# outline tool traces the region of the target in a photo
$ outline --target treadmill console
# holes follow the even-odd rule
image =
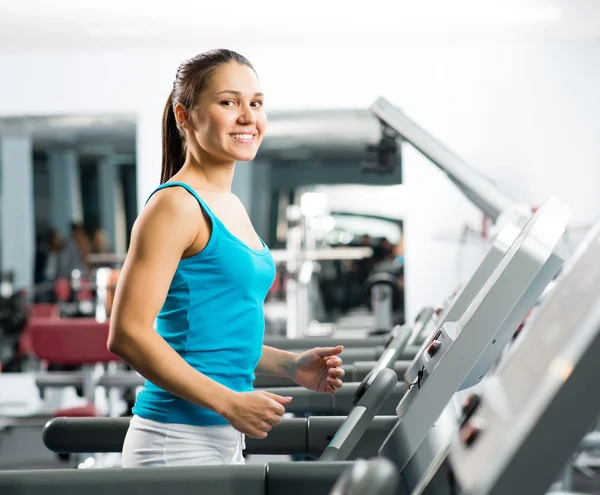
[[[510,339],[562,265],[563,261],[558,248],[571,214],[570,208],[556,198],[549,198],[532,217],[458,321],[445,323],[423,346],[421,354],[411,363],[412,371],[418,378],[410,383],[410,389],[400,401],[396,409],[399,420],[380,449],[380,453],[394,462],[402,474],[407,488],[411,489],[438,450],[449,442],[441,417],[457,391],[478,383],[497,360]],[[450,423],[447,433],[452,434],[454,426]]]
[[[431,339],[425,342],[405,374],[405,380],[410,384],[420,384],[430,376],[453,346],[459,334],[475,323],[477,327],[473,332],[483,339],[488,330],[493,332],[489,341],[483,341],[483,351],[457,390],[469,388],[479,383],[499,357],[502,351],[548,284],[560,269],[564,260],[560,243],[573,210],[556,198],[548,198],[521,231],[500,261],[496,265],[496,273],[487,278],[487,282],[493,281],[493,286],[478,291],[473,300],[456,320],[443,322]],[[482,303],[489,294],[494,294],[495,301],[487,307],[481,318],[476,318]],[[498,249],[500,244],[492,249]]]
[[[488,377],[478,394],[471,395],[464,403],[458,433],[453,437],[449,459],[461,493],[476,494],[499,494],[514,486],[519,493],[541,493],[548,488],[570,456],[600,409],[600,397],[588,387],[597,381],[600,365],[598,358],[600,343],[600,225],[585,240],[558,278],[556,286],[535,314],[526,333],[519,339],[493,376]]]

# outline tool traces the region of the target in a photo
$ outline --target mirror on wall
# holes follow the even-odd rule
[[[23,218],[10,214],[11,202],[4,201],[2,219],[5,224],[3,231],[13,233],[2,242],[6,266],[22,263],[16,270],[27,273],[20,285],[39,287],[71,272],[73,268],[89,268],[86,254],[124,254],[128,248],[130,231],[137,214],[136,191],[136,118],[131,115],[71,115],[67,116],[44,116],[10,117],[0,119],[0,141],[3,145],[2,177],[5,194],[9,187],[19,188],[31,199],[21,205],[32,210]],[[35,244],[31,260],[16,259],[10,244],[27,244],[30,237]],[[43,291],[36,291],[35,299],[44,300]],[[51,298],[52,290],[48,290],[47,296]],[[11,229],[10,222],[16,224]]]

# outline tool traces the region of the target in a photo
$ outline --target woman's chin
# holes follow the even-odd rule
[[[235,153],[232,159],[236,162],[246,162],[254,160],[257,154],[255,150],[251,151],[250,151],[242,153]]]

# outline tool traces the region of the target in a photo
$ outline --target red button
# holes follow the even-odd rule
[[[462,416],[460,422],[461,425],[464,425],[468,421],[479,406],[481,402],[480,396],[476,394],[472,394],[464,401],[462,408]]]
[[[434,340],[430,345],[427,350],[427,352],[432,358],[441,346],[441,342],[436,340]]]
[[[466,425],[461,429],[460,433],[460,437],[464,445],[468,447],[472,445],[480,434],[481,430],[471,425]]]

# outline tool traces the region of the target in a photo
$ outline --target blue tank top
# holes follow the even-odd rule
[[[253,391],[254,371],[261,356],[264,334],[263,302],[274,280],[275,266],[269,250],[263,242],[263,249],[254,250],[229,232],[195,191],[185,183],[173,182],[160,185],[152,194],[165,187],[181,186],[194,196],[212,223],[212,232],[205,249],[195,255],[180,261],[174,275],[164,304],[157,317],[156,330],[192,367],[214,380],[236,392]],[[144,388],[138,395],[132,413],[141,417],[159,422],[206,426],[227,424],[226,420],[214,412],[181,399],[147,381]]]

